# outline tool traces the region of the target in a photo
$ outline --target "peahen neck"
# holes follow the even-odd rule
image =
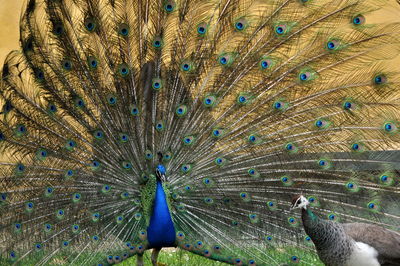
[[[153,205],[153,208],[151,216],[149,225],[147,229],[147,235],[150,248],[172,247],[176,245],[175,244],[176,233],[169,209],[166,196],[161,181],[157,180],[156,193]]]
[[[326,246],[328,244],[326,240],[326,235],[329,234],[328,229],[326,222],[326,221],[319,219],[318,216],[313,213],[310,208],[304,209],[306,208],[302,208],[302,219],[305,231],[310,237],[313,241],[317,248]]]
[[[305,231],[312,240],[316,248],[320,258],[325,258],[328,262],[331,258],[332,260],[331,256],[336,256],[336,260],[346,261],[350,255],[353,247],[353,243],[351,239],[346,235],[343,229],[343,226],[339,223],[321,219],[316,215],[312,212],[310,208],[304,209],[303,207],[302,212],[302,219]]]

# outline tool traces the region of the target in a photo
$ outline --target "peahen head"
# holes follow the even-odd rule
[[[302,195],[297,195],[292,198],[292,204],[291,209],[295,209],[302,208],[307,209],[307,207],[310,203],[307,199],[307,198]]]

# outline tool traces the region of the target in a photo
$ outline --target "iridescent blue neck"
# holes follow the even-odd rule
[[[161,181],[157,181],[156,195],[154,200],[152,214],[150,219],[150,223],[147,229],[147,235],[150,248],[171,247],[175,246],[176,234],[173,222],[170,213],[167,202],[167,200]]]

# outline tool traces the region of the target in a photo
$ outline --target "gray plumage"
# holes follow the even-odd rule
[[[378,259],[381,265],[390,266],[400,265],[400,234],[394,231],[377,226],[377,225],[361,223],[347,223],[342,225],[345,233],[356,241],[365,243],[375,248],[378,252]]]
[[[293,207],[302,209],[301,214],[304,229],[315,245],[319,258],[328,266],[340,266],[344,265],[353,266],[351,259],[354,259],[355,254],[359,248],[359,243],[366,244],[376,250],[377,254],[374,254],[375,251],[368,252],[371,257],[373,266],[373,259],[376,258],[380,265],[391,266],[400,265],[400,234],[396,232],[373,224],[359,223],[346,223],[342,224],[337,222],[321,219],[308,208],[309,202],[305,197],[301,196],[293,198]]]
[[[354,248],[354,241],[351,237],[347,235],[342,225],[331,221],[324,220],[319,218],[309,210],[302,209],[302,219],[305,231],[311,238],[315,245],[319,258],[328,266],[338,266],[345,265],[346,261],[348,261]]]

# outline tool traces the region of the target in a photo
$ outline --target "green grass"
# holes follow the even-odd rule
[[[230,265],[228,264],[215,261],[209,259],[189,252],[184,250],[178,249],[164,249],[159,253],[158,261],[160,265],[177,266],[217,266]],[[314,253],[304,252],[306,251],[300,250],[292,249],[292,254],[298,254],[301,259],[299,263],[291,263],[287,257],[287,253],[276,251],[271,254],[276,260],[282,262],[281,265],[304,265],[321,266],[325,266],[318,258]],[[125,266],[129,266],[136,265],[136,257],[132,257],[118,265]],[[151,249],[145,253],[144,258],[144,265],[151,265]]]
[[[322,266],[323,265],[315,254],[309,251],[293,248],[288,248],[282,249],[276,248],[278,249],[272,249],[266,250],[264,253],[257,255],[265,259],[268,256],[272,257],[277,263],[263,264],[259,263],[256,265],[299,265]],[[170,248],[168,249],[162,249],[158,259],[159,265],[172,266],[219,266],[228,265],[228,264],[219,262],[179,249]],[[70,265],[70,261],[66,258],[68,257],[72,259],[76,257],[69,253],[67,257],[62,254],[57,255],[48,261],[46,265],[52,266],[65,265]],[[34,265],[43,258],[44,253],[37,253],[26,258],[22,261],[17,263],[16,265],[27,266]],[[134,256],[117,265],[126,266],[132,266],[136,265],[136,256]],[[73,265],[81,265],[92,254],[87,254],[85,253],[80,256],[78,260],[73,263]],[[144,266],[151,265],[151,250],[147,250],[144,255]],[[0,266],[12,265],[11,260],[0,257]],[[292,263],[290,259],[291,254],[296,254],[300,259],[299,263]],[[239,249],[237,253],[241,253]]]

